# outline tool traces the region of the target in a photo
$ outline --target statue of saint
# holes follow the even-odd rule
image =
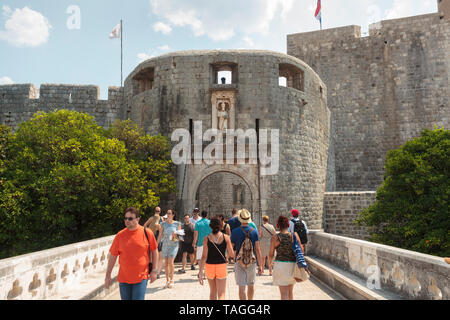
[[[228,112],[230,108],[228,103],[224,102],[220,102],[218,105],[218,110],[217,114],[218,120],[218,129],[221,130],[226,130],[228,127]]]

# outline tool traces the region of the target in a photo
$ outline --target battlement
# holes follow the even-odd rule
[[[356,25],[351,25],[349,26],[341,27],[315,31],[300,33],[291,34],[287,35],[287,39],[288,43],[295,41],[295,42],[300,41],[308,42],[313,41],[313,42],[322,41],[333,41],[337,39],[342,39],[361,38],[361,27]]]
[[[123,88],[119,87],[108,87],[108,100],[100,100],[100,87],[93,85],[48,84],[42,84],[38,90],[33,84],[13,84],[11,85],[0,85],[0,123],[5,124],[16,129],[20,123],[29,120],[36,112],[41,111],[48,112],[61,109],[75,110],[79,112],[88,113],[94,116],[98,124],[107,128],[111,126],[115,119],[122,118],[124,103]]]
[[[11,84],[7,85],[0,85],[0,103],[4,103],[9,101],[12,102],[21,101],[31,99],[36,99],[38,93],[38,89],[32,84]]]
[[[102,101],[100,98],[100,90],[99,86],[93,85],[54,84],[41,84],[39,89],[32,84],[11,84],[9,85],[0,85],[0,104],[8,104],[33,99],[37,99],[43,102],[49,102],[49,101],[65,103],[93,103],[97,101]],[[108,100],[115,100],[119,97],[122,90],[120,87],[108,87]]]
[[[448,20],[442,20],[443,13],[433,13],[431,14],[427,14],[409,17],[381,21],[370,25],[369,28],[369,38],[384,35],[394,35],[403,32],[407,33],[419,31],[427,32],[431,30],[433,25],[438,25],[444,23],[448,24]],[[319,43],[330,42],[334,42],[343,40],[366,39],[361,37],[361,27],[356,25],[351,25],[349,26],[341,27],[309,32],[291,34],[287,35],[288,53],[289,54],[289,48],[301,44]]]

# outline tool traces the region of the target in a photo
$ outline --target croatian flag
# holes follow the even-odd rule
[[[318,0],[317,3],[317,7],[315,13],[315,18],[320,21],[321,27],[322,29],[322,25],[321,10],[321,0]]]

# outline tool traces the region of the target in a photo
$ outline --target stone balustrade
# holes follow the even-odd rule
[[[328,261],[334,265],[367,280],[366,284],[370,289],[379,288],[394,292],[409,299],[444,300],[450,299],[450,266],[443,258],[361,240],[344,237],[327,233],[320,231],[310,230],[307,253],[311,256],[316,256]]]
[[[106,272],[108,252],[114,236],[101,238],[19,256],[0,260],[0,300],[24,299],[29,300],[58,299],[79,299],[90,293],[81,288],[79,298],[74,293],[79,288],[84,286],[94,278],[100,279],[100,283],[95,285],[101,285],[101,280],[105,278],[94,275]],[[113,273],[113,278],[117,272],[116,267]]]

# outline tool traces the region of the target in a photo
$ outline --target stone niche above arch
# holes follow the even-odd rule
[[[235,109],[236,111],[235,102],[235,90],[212,90],[211,95],[211,99],[212,129],[217,129],[223,131],[227,129],[235,129]]]

